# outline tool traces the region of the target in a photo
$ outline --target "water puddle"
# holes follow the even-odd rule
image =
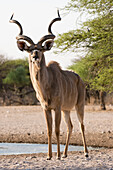
[[[0,143],[0,155],[10,155],[25,154],[40,153],[47,153],[48,149],[48,145],[46,144],[30,144],[26,143],[28,144],[24,143]],[[83,146],[79,146],[69,145],[68,151],[82,151],[84,150]],[[57,152],[57,146],[56,144],[52,144],[52,152]],[[65,145],[60,145],[60,150],[63,151],[64,151],[64,149]],[[89,150],[93,150],[96,148],[90,147],[88,147]]]

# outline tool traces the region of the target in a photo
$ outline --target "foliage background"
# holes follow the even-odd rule
[[[90,85],[90,88],[93,89],[98,90],[102,92],[109,92],[109,93],[113,91],[113,1],[111,0],[95,0],[97,1],[91,0],[71,0],[63,10],[67,12],[74,11],[76,16],[76,12],[81,12],[82,14],[87,13],[88,18],[87,18],[85,22],[81,23],[80,27],[79,29],[71,30],[68,32],[61,34],[59,34],[57,39],[56,42],[56,52],[65,52],[70,51],[75,53],[76,56],[77,52],[84,51],[84,55],[80,56],[79,60],[76,60],[73,65],[68,68],[71,69],[78,73],[82,78],[85,82],[86,84]]]
[[[38,101],[37,101],[34,90],[31,83],[30,78],[29,71],[28,62],[27,58],[23,59],[11,60],[6,59],[5,56],[1,55],[0,56],[0,105],[22,105],[37,104]]]

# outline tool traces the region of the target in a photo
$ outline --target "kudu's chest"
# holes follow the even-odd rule
[[[43,108],[44,109],[45,109],[49,108],[51,104],[50,95],[50,94],[47,87],[45,82],[40,79],[37,72],[32,68],[30,71],[30,76],[33,87],[36,93],[36,96],[40,103]]]

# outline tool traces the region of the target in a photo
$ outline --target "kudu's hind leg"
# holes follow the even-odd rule
[[[47,160],[50,160],[52,157],[52,119],[51,110],[45,110],[45,116],[47,124],[47,128],[48,140],[48,155]]]
[[[70,115],[70,111],[63,111],[63,117],[65,122],[67,126],[67,136],[65,149],[63,154],[63,158],[67,157],[67,152],[70,138],[72,131],[73,126],[71,120]]]
[[[84,147],[84,153],[87,158],[88,156],[88,150],[86,144],[85,133],[83,121],[84,115],[84,105],[78,105],[80,104],[76,105],[76,109],[78,118],[80,125],[82,136],[83,143]]]

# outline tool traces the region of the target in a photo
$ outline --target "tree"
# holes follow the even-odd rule
[[[8,73],[6,77],[3,81],[4,84],[11,84],[19,88],[21,88],[29,83],[29,79],[28,75],[27,75],[24,67],[22,66],[18,66],[17,68],[13,69]]]
[[[0,60],[1,61],[0,64],[0,96],[3,100],[3,103],[11,104],[16,102],[17,103],[22,104],[26,102],[24,100],[23,102],[23,97],[28,94],[33,92],[33,89],[30,82],[29,69],[27,58],[25,59],[10,60],[6,59],[4,61],[4,57],[1,57]]]
[[[11,70],[7,75],[5,79],[3,79],[3,82],[4,84],[13,85],[16,93],[21,99],[22,101],[23,95],[22,90],[25,86],[30,84],[29,77],[26,73],[24,66],[19,66],[16,68]]]
[[[72,0],[65,6],[65,10],[69,11],[73,10],[71,11],[77,11],[88,12],[90,14],[105,14],[112,10],[113,2],[112,0]]]
[[[86,83],[90,84],[90,87],[96,90],[98,90],[102,92],[112,92],[113,90],[113,9],[113,1],[111,0],[71,0],[65,8],[65,10],[70,11],[72,10],[76,12],[77,11],[86,12],[90,15],[95,15],[88,20],[82,23],[82,25],[80,29],[72,30],[66,33],[61,34],[59,35],[57,40],[56,41],[56,48],[58,48],[60,52],[66,51],[70,51],[74,52],[78,50],[84,50],[85,54],[84,56],[80,58],[80,60],[75,61],[75,64],[71,66],[71,69],[73,69],[80,74],[80,75]]]
[[[22,98],[23,96],[21,92],[22,92],[22,90],[25,86],[30,84],[30,80],[28,68],[28,63],[26,59],[24,60],[18,59],[20,60],[12,60],[6,61],[3,65],[3,67],[7,68],[6,67],[8,66],[8,69],[5,71],[7,72],[5,78],[3,78],[3,84],[5,84],[13,86],[16,93],[17,94]],[[10,66],[12,67],[9,68],[9,66]]]

